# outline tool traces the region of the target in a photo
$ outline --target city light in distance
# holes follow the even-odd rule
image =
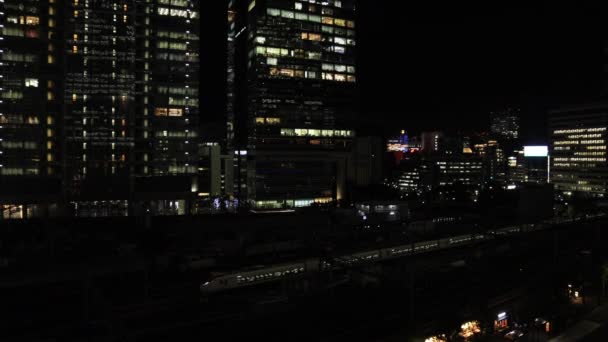
[[[548,155],[548,146],[524,146],[524,156],[527,157],[547,157]]]

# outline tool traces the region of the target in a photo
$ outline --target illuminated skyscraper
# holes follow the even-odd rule
[[[272,208],[305,206],[316,202],[325,203],[340,199],[344,190],[346,161],[354,133],[348,126],[355,119],[356,73],[355,0],[306,1],[262,0],[242,0],[231,2],[230,20],[234,22],[233,28],[235,65],[236,74],[235,85],[236,92],[235,109],[236,145],[242,150],[247,149],[250,170],[247,185],[249,198],[257,207]]]
[[[555,186],[556,190],[567,195],[580,194],[591,197],[605,197],[608,191],[608,166],[606,152],[608,144],[608,105],[604,104],[591,105],[575,107],[552,111],[550,115],[549,123],[551,144],[550,151],[551,168],[550,173],[550,180]]]
[[[493,112],[491,114],[491,131],[493,136],[501,141],[506,140],[504,139],[517,140],[519,137],[520,123],[520,110],[518,109],[509,108],[504,110]]]
[[[133,203],[142,202],[158,213],[187,213],[189,200],[196,196],[197,187],[199,132],[199,2],[195,0],[132,0],[110,1],[105,0],[33,1],[6,0],[1,2],[3,46],[2,55],[2,111],[0,117],[0,172],[1,176],[55,177],[63,180],[65,200],[72,203],[77,215],[124,215]]]
[[[56,29],[59,9],[49,1],[19,0],[2,0],[0,4],[1,45],[0,57],[0,218],[20,218],[40,215],[41,209],[40,202],[57,200],[60,194],[59,179],[61,152],[57,139],[61,135],[57,125],[61,122],[59,99],[61,95],[61,80],[57,75],[57,66],[62,64],[57,52],[58,34]]]
[[[112,179],[112,183],[119,185],[116,191],[128,193],[135,144],[136,76],[135,6],[133,1],[119,1],[121,2],[83,0],[67,2],[68,18],[65,22],[66,55],[64,100],[65,106],[64,122],[65,126],[66,170],[65,174],[69,198],[96,197],[100,194],[91,187],[98,184],[102,187],[108,186],[101,180]],[[111,193],[107,196],[124,196],[112,199],[127,199],[124,194]],[[118,179],[124,180],[126,184],[119,184]]]

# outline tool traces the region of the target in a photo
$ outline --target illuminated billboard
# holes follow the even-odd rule
[[[547,157],[548,155],[548,146],[524,146],[524,156],[527,157]]]

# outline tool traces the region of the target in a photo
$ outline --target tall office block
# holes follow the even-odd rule
[[[61,58],[57,54],[59,36],[57,30],[57,23],[60,17],[60,9],[54,2],[26,0],[5,0],[0,3],[1,44],[0,53],[0,194],[0,218],[21,218],[41,215],[46,203],[59,201],[60,197],[59,176],[60,172],[61,150],[58,140],[60,133],[57,125],[61,122],[60,108],[57,101],[61,94],[61,80],[58,76],[57,66],[61,64]]]
[[[153,213],[188,213],[188,203],[197,196],[199,129],[199,2],[194,0],[167,1],[163,0],[63,0],[25,1],[7,0],[2,2],[2,107],[0,118],[0,173],[9,186],[0,187],[6,192],[11,186],[19,189],[18,194],[27,193],[27,187],[17,187],[18,179],[27,178],[28,187],[37,189],[46,187],[40,180],[54,177],[53,189],[64,204],[69,203],[75,214],[87,216],[124,215],[137,206]],[[60,192],[59,179],[64,186]]]
[[[557,191],[567,195],[573,195],[577,194],[587,197],[604,198],[608,191],[608,166],[606,153],[608,137],[608,105],[603,103],[561,109],[550,112],[549,126],[550,132],[550,182],[554,184]]]
[[[231,2],[230,20],[234,21],[235,94],[235,109],[236,145],[241,150],[247,150],[248,164],[247,196],[257,208],[295,207],[335,201],[342,197],[346,180],[345,170],[354,132],[349,128],[355,117],[354,105],[356,94],[355,1],[315,1],[243,0]]]

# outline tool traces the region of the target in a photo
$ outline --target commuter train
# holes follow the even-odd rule
[[[476,233],[450,237],[434,240],[415,242],[397,246],[344,255],[328,260],[324,260],[320,258],[313,258],[283,265],[271,266],[256,270],[245,270],[216,277],[200,286],[201,293],[208,295],[222,291],[261,284],[280,280],[288,277],[327,271],[382,260],[386,260],[468,245],[493,239],[497,237],[529,232],[546,229],[555,224],[566,223],[577,221],[577,219],[552,219],[539,224],[527,224],[511,226],[498,229],[491,229],[483,233]]]

